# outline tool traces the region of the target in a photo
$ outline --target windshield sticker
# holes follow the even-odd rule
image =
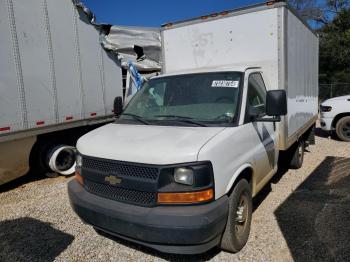
[[[234,88],[238,88],[239,86],[239,81],[220,80],[214,80],[212,83],[212,87],[221,87]]]

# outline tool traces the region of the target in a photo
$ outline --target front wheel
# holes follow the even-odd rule
[[[337,135],[339,138],[340,139],[347,142],[350,142],[350,116],[347,116],[342,118],[337,122],[336,127],[336,131]]]
[[[236,185],[233,190],[229,197],[229,211],[228,218],[225,230],[220,245],[223,250],[230,252],[235,253],[239,251],[244,247],[248,240],[249,236],[252,217],[252,196],[251,187],[247,180],[241,179]]]

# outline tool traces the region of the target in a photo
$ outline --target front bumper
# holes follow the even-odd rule
[[[332,126],[333,118],[320,117],[322,118],[320,118],[320,122],[321,128],[325,131],[331,131],[333,130]]]
[[[68,192],[72,208],[79,216],[83,221],[99,229],[115,236],[147,246],[163,252],[169,253],[190,254],[202,253],[219,244],[223,232],[226,224],[228,213],[228,200],[227,196],[208,204],[189,206],[159,206],[151,208],[136,206],[111,200],[94,195],[88,192],[76,181],[72,180],[68,186]]]

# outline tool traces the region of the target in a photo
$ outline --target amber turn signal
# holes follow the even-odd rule
[[[75,174],[75,178],[79,184],[83,186],[84,184],[83,178],[78,170],[77,172],[76,170]]]
[[[214,197],[214,193],[213,189],[208,189],[208,190],[196,192],[178,193],[158,193],[158,203],[161,204],[182,204],[199,203],[208,201],[213,199]]]

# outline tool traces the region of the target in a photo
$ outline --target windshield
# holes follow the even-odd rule
[[[211,123],[232,123],[237,117],[242,73],[234,72],[219,72],[215,73],[208,73],[181,75],[152,79],[144,84],[142,88],[129,103],[119,119],[131,119],[141,121],[187,121],[188,124]]]

